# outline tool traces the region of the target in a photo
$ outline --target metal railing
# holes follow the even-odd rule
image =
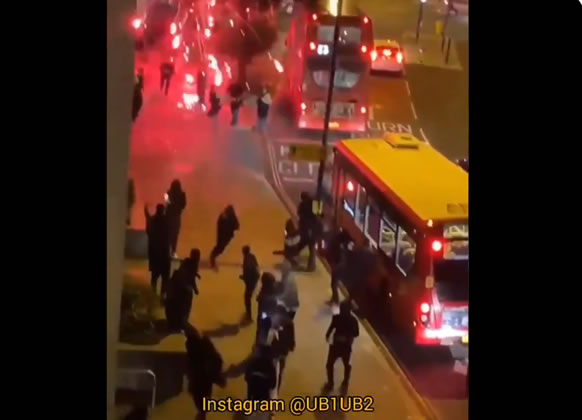
[[[151,391],[151,408],[155,408],[157,382],[155,373],[151,370],[145,369],[118,369],[117,384],[117,391],[129,391],[140,392]]]

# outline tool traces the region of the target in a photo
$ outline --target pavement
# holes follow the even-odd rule
[[[214,398],[244,398],[246,394],[243,372],[254,338],[254,326],[241,323],[243,311],[243,285],[238,276],[241,271],[241,247],[249,243],[263,269],[279,275],[278,267],[282,258],[273,254],[273,250],[281,248],[284,223],[289,214],[264,176],[265,160],[261,143],[249,128],[254,124],[254,109],[244,109],[240,128],[234,129],[229,126],[229,111],[224,107],[215,124],[203,114],[177,109],[175,101],[176,92],[171,89],[169,98],[158,91],[156,72],[157,64],[151,59],[146,65],[146,96],[143,110],[134,125],[131,142],[130,174],[136,185],[136,203],[132,213],[132,229],[144,229],[143,205],[160,203],[172,179],[179,178],[187,196],[188,204],[182,216],[182,226],[177,253],[184,257],[193,246],[202,249],[200,293],[194,300],[189,322],[210,337],[222,356],[228,373],[228,382],[225,389],[215,388]],[[318,395],[325,380],[325,363],[328,347],[323,337],[333,314],[325,302],[329,297],[329,274],[319,262],[314,273],[296,273],[301,305],[295,320],[297,348],[289,357],[280,397],[287,401],[295,395]],[[349,394],[373,397],[375,413],[383,418],[415,420],[431,418],[431,414],[394,363],[362,325],[352,356],[353,371]],[[196,412],[180,371],[184,361],[184,336],[176,334],[151,336],[141,344],[124,342],[119,344],[121,367],[150,367],[158,377],[158,402],[151,414],[152,419],[180,419],[193,418]],[[215,238],[215,225],[218,214],[228,204],[234,204],[241,227],[224,254],[218,259],[219,269],[216,273],[208,267],[207,259]],[[149,274],[146,260],[126,260],[125,287],[148,293]],[[304,413],[305,418],[329,419],[344,418],[369,418],[369,413],[344,413]],[[209,419],[241,417],[232,413],[211,413]],[[156,319],[163,319],[162,309],[154,304],[153,313]],[[278,413],[277,418],[292,418],[290,412]],[[341,367],[336,366],[337,379],[341,378]]]

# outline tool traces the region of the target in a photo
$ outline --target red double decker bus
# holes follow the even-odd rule
[[[319,130],[323,129],[327,96],[330,79],[331,55],[336,17],[322,8],[314,10],[296,2],[290,30],[286,41],[287,53],[285,60],[285,72],[288,91],[298,115],[297,124],[298,128]],[[329,128],[333,130],[355,132],[364,132],[367,128],[369,102],[370,52],[373,47],[373,34],[372,23],[369,17],[348,11],[339,18],[340,31],[339,35],[332,107]]]

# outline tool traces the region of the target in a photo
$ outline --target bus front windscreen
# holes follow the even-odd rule
[[[339,35],[338,42],[343,45],[359,45],[362,41],[362,29],[356,26],[340,26],[340,30]],[[334,29],[335,29],[333,25],[319,25],[317,33],[317,39],[318,43],[332,44],[334,36]]]

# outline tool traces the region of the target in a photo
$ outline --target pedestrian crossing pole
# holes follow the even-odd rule
[[[323,187],[322,189],[323,177],[325,171],[326,155],[328,143],[329,124],[331,115],[331,111],[334,83],[335,79],[336,67],[337,48],[339,36],[339,28],[340,30],[339,20],[341,16],[343,4],[343,0],[338,0],[337,13],[334,28],[334,34],[331,54],[330,71],[329,84],[328,89],[323,131],[322,138],[322,155],[318,171],[316,197],[318,204],[318,215],[321,215],[322,211]]]

